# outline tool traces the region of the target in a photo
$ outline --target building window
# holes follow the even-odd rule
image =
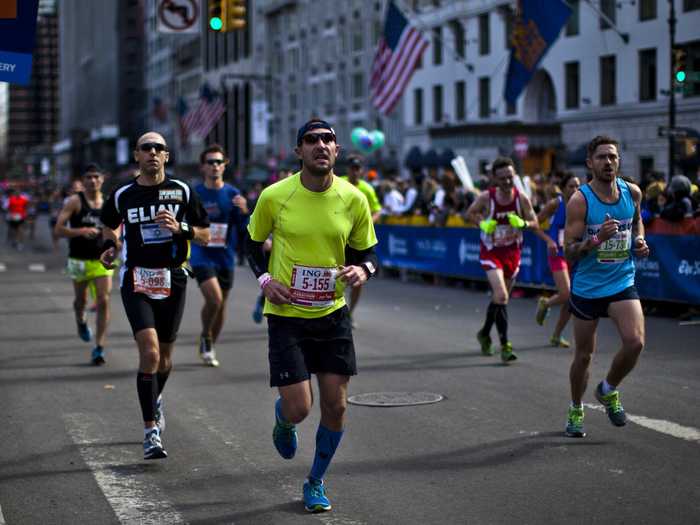
[[[579,34],[580,18],[580,0],[569,0],[568,4],[572,11],[572,13],[566,25],[565,34],[567,36],[575,36]]]
[[[600,12],[608,18],[612,24],[616,24],[616,0],[600,0]],[[608,29],[612,27],[610,23],[604,17],[600,17],[599,22],[599,26],[601,30]]]
[[[700,0],[684,0],[683,5],[683,11],[685,12],[700,9]]]
[[[417,87],[414,91],[414,124],[418,126],[423,124],[423,89]]]
[[[640,101],[651,101],[656,100],[657,67],[656,58],[656,49],[639,50],[639,97]]]
[[[364,32],[358,28],[357,30],[353,31],[352,36],[352,51],[357,52],[362,52],[364,45],[364,37],[363,39]]]
[[[458,20],[452,20],[449,24],[453,34],[453,42],[455,54],[457,55],[457,58],[463,59],[466,55],[466,40],[464,27],[462,25]]]
[[[479,55],[488,55],[490,52],[490,42],[489,19],[489,13],[486,13],[479,15]]]
[[[364,95],[364,75],[361,73],[355,73],[352,77],[352,87],[353,85],[352,94],[352,99],[361,99]]]
[[[610,105],[614,105],[616,102],[616,58],[614,55],[600,57],[600,102],[601,106]]]
[[[515,103],[507,102],[506,107],[506,114],[509,115],[515,115],[517,111],[517,106]]]
[[[442,65],[442,32],[441,27],[435,27],[432,32],[433,32],[432,44],[433,52],[433,65]]]
[[[433,88],[433,120],[436,124],[442,122],[443,118],[443,87],[440,85],[434,85]]]
[[[462,121],[466,120],[466,81],[457,81],[455,84],[455,119],[458,121]]]
[[[505,49],[511,49],[511,36],[513,32],[513,23],[514,15],[511,10],[506,10],[503,16],[504,18],[504,29],[505,45]]]
[[[654,157],[644,156],[639,156],[639,172],[641,175],[643,182],[654,170]]]
[[[490,81],[489,77],[483,77],[479,79],[479,118],[489,118],[490,114]]]
[[[639,5],[639,20],[642,21],[652,20],[657,18],[657,0],[640,0]]]
[[[579,62],[569,62],[565,64],[565,97],[566,95],[565,105],[566,109],[574,109],[579,107],[579,88],[580,84],[579,73]]]
[[[684,48],[686,52],[686,69],[690,72],[696,75],[700,72],[700,41],[695,40],[695,42],[685,45]],[[684,91],[684,97],[700,96],[700,78],[690,77],[692,78],[687,79],[688,86]]]

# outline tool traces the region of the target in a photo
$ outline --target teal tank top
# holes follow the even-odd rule
[[[608,204],[601,201],[588,184],[583,185],[580,189],[587,203],[585,240],[599,232],[607,214],[620,222],[618,233],[612,238],[604,242],[578,262],[573,272],[572,285],[572,293],[578,296],[591,299],[612,296],[634,285],[635,269],[632,257],[632,229],[635,207],[629,185],[623,180],[617,177],[616,182],[619,192],[619,198],[616,203]]]

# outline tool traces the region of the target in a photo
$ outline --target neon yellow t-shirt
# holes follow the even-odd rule
[[[366,250],[377,243],[375,232],[367,200],[361,192],[351,184],[335,176],[330,187],[323,192],[314,192],[304,188],[299,172],[266,188],[261,194],[249,222],[248,231],[253,241],[264,242],[272,233],[273,243],[268,271],[274,279],[290,287],[295,299],[293,304],[275,305],[266,300],[264,313],[289,317],[318,318],[329,314],[345,305],[344,292],[345,284],[339,279],[335,279],[335,272],[338,267],[345,264],[345,246],[358,250]]]
[[[382,208],[381,204],[380,204],[375,191],[371,184],[361,179],[358,179],[358,183],[355,187],[360,190],[367,199],[369,204],[370,211],[373,214],[381,210]],[[340,178],[349,182],[347,175]]]

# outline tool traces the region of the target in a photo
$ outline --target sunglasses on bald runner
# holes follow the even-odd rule
[[[335,141],[336,139],[335,135],[329,131],[324,133],[311,133],[307,134],[302,137],[303,142],[308,145],[315,145],[319,139],[323,141],[324,144],[329,144]]]
[[[155,149],[156,153],[161,153],[168,150],[166,145],[164,144],[152,142],[148,142],[139,144],[138,149],[143,152],[149,152],[153,149]]]

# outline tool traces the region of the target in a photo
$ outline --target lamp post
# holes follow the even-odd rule
[[[675,128],[676,115],[675,92],[675,67],[676,55],[674,51],[675,45],[675,33],[677,20],[675,14],[674,0],[669,0],[670,9],[668,23],[669,21],[670,39],[670,66],[669,79],[670,83],[669,110],[669,131],[668,135],[669,149],[668,160],[669,158],[668,181],[674,175],[675,165],[675,135],[672,133]]]

